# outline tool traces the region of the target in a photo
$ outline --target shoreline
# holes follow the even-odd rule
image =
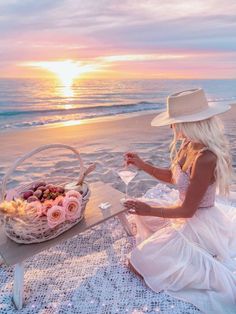
[[[98,117],[88,118],[79,120],[71,120],[63,122],[50,123],[43,125],[36,125],[27,127],[13,128],[4,129],[0,131],[0,136],[3,135],[11,133],[25,131],[29,131],[35,129],[39,130],[44,129],[48,129],[75,126],[80,125],[91,124],[99,122],[107,122],[125,119],[131,118],[139,116],[157,114],[162,111],[161,109],[157,109],[155,110],[145,110],[134,112],[127,113],[123,113]]]
[[[26,127],[12,128],[2,129],[0,132],[0,136],[6,135],[10,133],[25,131],[28,131],[36,129],[38,130],[45,129],[58,128],[72,126],[80,125],[91,124],[99,122],[107,122],[119,120],[127,119],[140,116],[145,116],[154,114],[158,115],[157,114],[165,110],[165,108],[160,108],[162,109],[150,109],[131,112],[125,113],[121,113],[112,115],[108,115],[97,117],[88,118],[82,119],[63,121],[65,122],[60,122],[50,123],[42,125],[35,125]],[[234,112],[233,115],[235,115],[236,111],[236,103],[230,103],[231,107],[230,111]]]
[[[8,131],[0,133],[3,149],[0,156],[4,157],[5,153],[9,154],[9,150],[12,154],[12,149],[25,153],[26,151],[43,144],[66,142],[67,143],[72,142],[77,144],[80,143],[82,147],[88,146],[93,143],[98,141],[101,143],[114,145],[113,137],[116,136],[122,146],[128,146],[134,142],[135,142],[134,133],[137,133],[137,140],[148,141],[153,141],[156,135],[159,141],[164,135],[164,138],[172,136],[169,126],[159,127],[153,127],[150,125],[151,121],[161,110],[156,110],[149,112],[140,112],[121,114],[113,116],[101,117],[77,121],[71,125],[63,123],[60,123],[56,125],[32,127],[33,128],[12,129]],[[235,135],[234,119],[236,118],[236,105],[232,106],[231,110],[221,115],[226,131],[226,135]],[[124,136],[126,132],[128,136]]]

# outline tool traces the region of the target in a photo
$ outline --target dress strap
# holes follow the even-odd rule
[[[209,149],[208,147],[202,147],[204,148],[200,149],[200,153],[202,151],[210,150]]]
[[[200,153],[208,150],[209,151],[211,150],[207,147],[204,147],[198,151],[198,154],[200,154]]]

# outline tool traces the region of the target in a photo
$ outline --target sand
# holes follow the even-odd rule
[[[3,151],[1,155],[1,175],[3,175],[8,167],[19,157],[31,150],[42,145],[54,143],[63,143],[77,148],[81,153],[85,166],[93,162],[97,162],[97,170],[88,177],[88,181],[99,181],[108,182],[124,191],[124,185],[118,177],[116,172],[123,164],[123,154],[128,150],[137,151],[144,158],[153,162],[162,161],[167,157],[168,151],[168,142],[171,132],[170,128],[159,130],[150,126],[150,122],[154,114],[121,119],[111,119],[107,121],[102,121],[74,126],[68,126],[53,128],[40,128],[29,130],[23,130],[16,132],[10,132],[2,135],[2,143]],[[34,179],[48,173],[52,176],[66,174],[66,176],[77,178],[79,170],[78,164],[70,151],[64,150],[48,150],[30,159],[29,159],[21,166],[17,170],[11,177],[12,180],[11,185],[16,185],[23,181]],[[136,188],[140,191],[140,176],[136,176],[136,183],[130,185],[132,190]],[[152,183],[154,179],[146,177],[147,182],[143,181],[142,189],[147,187],[147,183]]]
[[[169,166],[169,146],[172,136],[172,130],[168,127],[151,127],[150,122],[155,115],[155,113],[132,116],[127,116],[103,120],[99,119],[92,122],[86,121],[79,125],[28,129],[17,131],[12,131],[1,134],[2,148],[0,170],[0,176],[4,175],[8,167],[12,165],[15,160],[24,154],[42,145],[56,143],[61,143],[69,145],[78,149],[86,166],[93,162],[97,163],[96,171],[87,178],[88,182],[99,180],[106,183],[110,183],[117,188],[124,191],[124,185],[118,177],[116,172],[123,164],[123,154],[128,151],[135,151],[144,159],[158,166]],[[46,174],[53,176],[64,175],[69,178],[76,178],[79,174],[79,167],[77,162],[69,150],[47,150],[26,161],[23,165],[18,168],[11,177],[10,187],[12,186],[33,180]],[[236,166],[236,128],[235,124],[236,112],[236,105],[230,111],[222,115],[225,126],[226,133],[230,141],[233,157],[233,165]],[[153,178],[144,173],[140,172],[129,186],[130,195],[136,196],[145,192],[145,190],[157,183]]]

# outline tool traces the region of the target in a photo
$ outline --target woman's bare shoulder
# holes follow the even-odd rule
[[[216,154],[211,151],[208,149],[202,149],[204,150],[200,150],[198,155],[196,159],[196,162],[201,165],[205,165],[216,164],[217,160],[217,158]]]
[[[217,161],[217,157],[212,151],[208,150],[203,150],[205,151],[200,151],[197,157],[194,162],[193,166],[192,177],[204,174],[205,177],[214,177],[214,172],[216,167]]]

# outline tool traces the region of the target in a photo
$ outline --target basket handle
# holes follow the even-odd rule
[[[17,159],[14,163],[8,170],[3,178],[2,182],[1,193],[1,199],[3,202],[4,198],[4,194],[5,196],[7,182],[10,176],[19,165],[27,159],[36,154],[44,150],[50,149],[53,148],[63,148],[68,149],[74,152],[78,159],[80,164],[80,175],[78,180],[82,179],[84,175],[85,169],[83,163],[83,162],[78,151],[74,148],[68,145],[62,144],[47,144],[49,145],[44,145],[37,148],[27,153],[21,157]]]

